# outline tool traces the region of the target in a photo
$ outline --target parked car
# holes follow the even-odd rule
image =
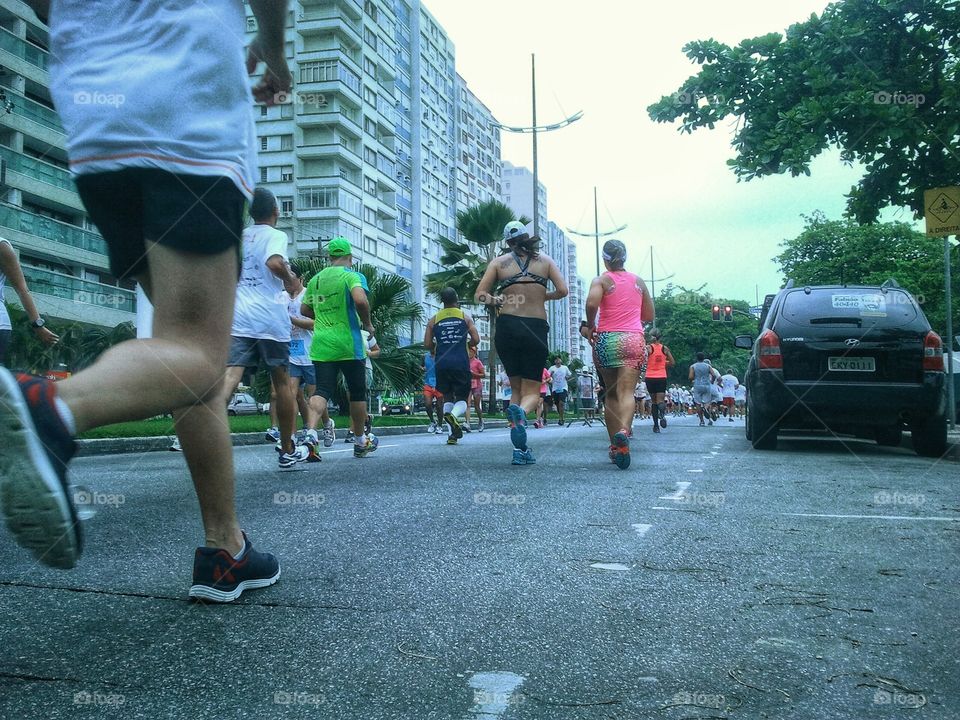
[[[781,429],[822,429],[874,438],[880,445],[899,446],[903,429],[910,429],[914,451],[923,456],[941,456],[947,448],[945,378],[942,340],[933,330],[915,299],[892,279],[879,286],[836,286],[794,287],[792,282],[765,302],[758,337],[737,336],[735,347],[753,349],[746,373],[748,413],[746,423],[746,435],[756,449],[775,449]]]
[[[227,412],[229,416],[262,414],[264,407],[257,403],[253,397],[248,393],[236,392],[232,396],[227,405]]]
[[[388,397],[382,399],[381,412],[382,415],[411,415],[413,411],[413,402],[411,398],[407,397]]]

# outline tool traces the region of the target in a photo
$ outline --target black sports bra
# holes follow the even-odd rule
[[[538,284],[546,288],[548,287],[548,278],[542,276],[531,272],[528,269],[531,259],[528,255],[525,262],[522,262],[519,256],[514,252],[510,253],[520,269],[519,272],[502,282],[500,286],[500,291],[515,284]]]

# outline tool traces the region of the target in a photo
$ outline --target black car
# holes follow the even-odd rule
[[[746,373],[747,409],[746,434],[755,449],[774,449],[781,429],[821,429],[873,438],[881,445],[899,445],[903,428],[910,429],[914,450],[922,456],[941,456],[946,450],[946,405],[943,345],[912,295],[890,280],[879,286],[830,286],[794,287],[792,281],[776,295],[767,297],[761,317],[759,337],[737,336],[735,346],[753,349]]]

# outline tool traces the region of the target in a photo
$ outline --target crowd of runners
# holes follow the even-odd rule
[[[43,22],[49,21],[51,92],[66,134],[68,155],[81,200],[108,247],[113,275],[138,282],[154,308],[151,334],[113,346],[91,366],[60,382],[0,369],[0,491],[4,517],[17,542],[50,567],[73,568],[84,541],[67,476],[79,433],[109,424],[170,414],[196,491],[205,537],[195,551],[191,598],[222,602],[278,581],[281,566],[275,556],[255,549],[240,524],[235,507],[234,458],[226,408],[227,401],[248,369],[265,365],[272,379],[275,426],[269,434],[281,469],[321,459],[318,450],[337,439],[329,404],[342,380],[349,398],[348,439],[358,460],[378,450],[367,412],[372,360],[379,353],[364,276],[353,270],[353,248],[344,237],[328,242],[329,265],[306,282],[287,256],[287,237],[275,227],[279,214],[276,197],[253,183],[257,166],[252,104],[273,104],[292,89],[285,53],[286,2],[249,1],[259,31],[246,49],[244,4],[226,0],[179,4],[172,10],[155,0],[141,2],[61,3],[50,19],[47,1],[29,2]],[[598,378],[572,373],[559,357],[548,361],[546,304],[568,295],[564,275],[520,222],[511,222],[502,231],[506,251],[488,264],[472,300],[497,310],[495,347],[504,369],[498,380],[509,425],[510,463],[520,466],[537,463],[527,426],[542,427],[551,403],[563,424],[570,385],[604,412],[609,460],[622,470],[630,466],[634,416],[639,408],[659,433],[671,412],[694,404],[703,423],[736,412],[738,384],[730,372],[721,375],[701,356],[689,369],[690,390],[666,387],[669,368],[677,362],[652,326],[656,308],[643,280],[626,269],[627,248],[614,239],[602,246],[605,271],[591,282],[580,332],[591,344]],[[444,427],[449,445],[457,445],[470,425],[470,405],[483,430],[482,365],[476,356],[478,329],[451,287],[441,293],[443,308],[428,321],[424,339],[427,406],[433,428]],[[128,100],[109,112],[74,97],[116,95]],[[39,340],[55,342],[24,293],[20,294]],[[5,268],[18,292],[23,289],[6,244],[0,243]],[[301,444],[294,430],[302,417]],[[10,341],[5,321],[0,340]],[[260,72],[252,88],[246,76]],[[253,222],[244,228],[246,207]]]

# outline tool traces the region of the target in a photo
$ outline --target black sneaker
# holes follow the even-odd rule
[[[23,374],[14,375],[0,366],[0,498],[6,523],[20,545],[30,550],[37,559],[48,566],[67,569],[74,567],[81,553],[82,541],[80,526],[66,478],[66,466],[76,451],[76,445],[60,418],[54,403],[56,392],[55,384],[47,379]]]
[[[464,434],[464,426],[462,426],[457,418],[452,413],[445,413],[444,417],[450,428],[450,433],[452,437],[458,440],[462,438]]]
[[[230,602],[237,599],[244,591],[267,587],[278,581],[281,572],[279,563],[273,554],[260,552],[255,550],[244,532],[244,549],[239,559],[233,558],[227,550],[220,548],[198,547],[195,553],[193,580],[188,597],[200,600],[216,602]]]
[[[344,443],[349,444],[353,444],[356,442],[355,435],[352,430],[348,430],[347,434],[344,440]]]
[[[278,459],[279,469],[287,469],[296,465],[297,463],[307,461],[309,457],[310,453],[309,449],[305,446],[295,446],[292,453],[281,452]]]

